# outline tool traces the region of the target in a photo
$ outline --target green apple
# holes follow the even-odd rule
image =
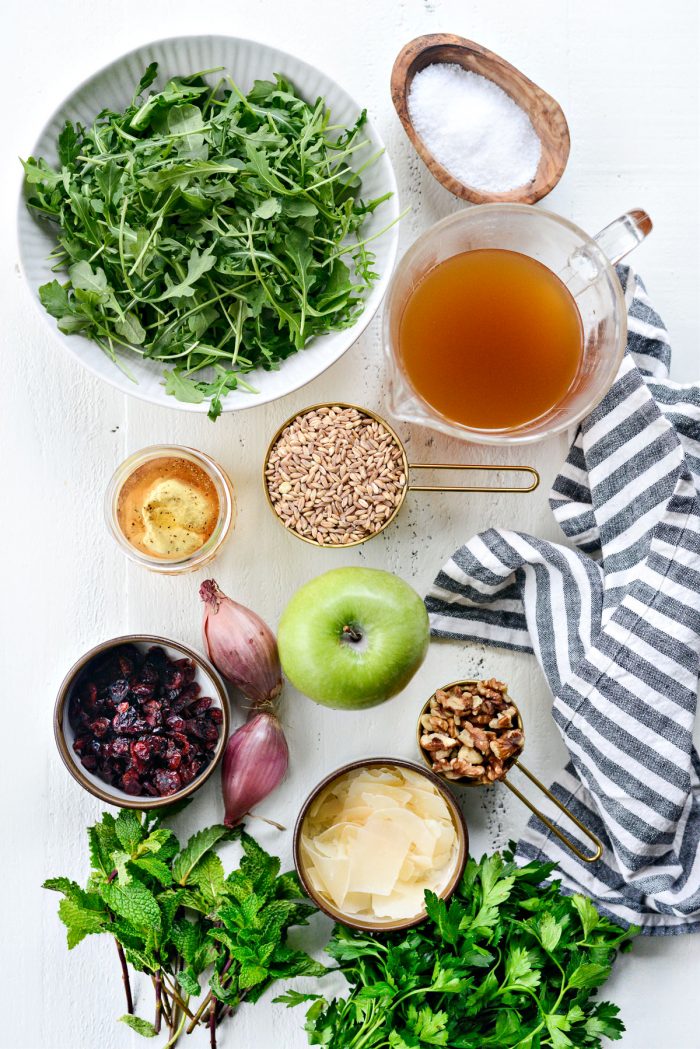
[[[278,631],[278,646],[284,673],[298,690],[320,704],[341,709],[361,709],[387,700],[405,687],[423,661],[429,645],[429,625],[426,609],[418,594],[402,579],[386,571],[359,567],[347,567],[327,571],[300,588],[283,611]]]

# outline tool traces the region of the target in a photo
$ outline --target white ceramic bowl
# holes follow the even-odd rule
[[[351,126],[363,108],[332,79],[314,67],[289,54],[257,42],[226,36],[176,37],[147,44],[119,58],[86,80],[59,106],[42,131],[31,154],[55,162],[57,136],[67,119],[89,125],[101,108],[125,108],[145,68],[153,61],[159,62],[159,77],[154,88],[171,76],[224,66],[244,92],[250,89],[255,79],[271,78],[276,71],[286,76],[309,102],[324,95],[335,122]],[[37,294],[39,286],[55,278],[47,258],[55,243],[53,228],[28,213],[23,194],[19,203],[18,226],[20,262],[42,314],[57,340],[87,368],[120,390],[151,403],[192,412],[207,412],[209,404],[185,404],[166,394],[162,383],[163,362],[145,361],[136,354],[127,354],[127,365],[138,382],[132,382],[95,344],[81,335],[64,335],[57,329],[56,322],[41,306]],[[222,401],[225,413],[252,407],[278,399],[310,382],[341,357],[367,327],[377,310],[390,280],[398,248],[398,224],[372,243],[379,278],[365,300],[365,310],[352,327],[313,339],[307,348],[285,360],[277,371],[254,370],[245,379],[260,392],[233,391]],[[369,199],[391,192],[393,196],[367,220],[362,234],[370,236],[398,217],[399,207],[396,179],[386,152],[362,176],[362,196]],[[375,127],[368,121],[364,130],[372,145],[362,152],[362,160],[385,147]]]

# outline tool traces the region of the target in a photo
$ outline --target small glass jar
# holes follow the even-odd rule
[[[236,505],[233,485],[222,467],[208,455],[190,447],[173,445],[155,445],[138,451],[125,460],[114,473],[107,488],[104,507],[107,526],[122,551],[133,561],[152,571],[164,574],[180,574],[204,567],[216,556],[233,527],[236,513]],[[212,532],[203,544],[195,550],[179,558],[162,557],[147,554],[136,548],[126,535],[119,522],[118,510],[120,496],[126,483],[138,469],[158,459],[176,459],[183,460],[204,472],[214,486],[218,499],[218,517]]]

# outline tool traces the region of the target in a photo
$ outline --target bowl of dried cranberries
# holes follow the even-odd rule
[[[219,674],[202,656],[180,643],[150,635],[133,635],[107,641],[90,650],[70,669],[59,690],[54,715],[54,730],[59,752],[69,771],[84,788],[107,803],[130,808],[146,809],[177,801],[198,789],[213,771],[222,757],[228,736],[228,704],[225,686]]]

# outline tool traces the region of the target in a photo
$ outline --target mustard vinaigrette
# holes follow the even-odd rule
[[[417,395],[450,421],[478,429],[508,429],[534,420],[561,402],[573,383],[583,355],[583,328],[579,312],[571,293],[553,272],[531,257],[509,250],[487,248],[464,252],[448,258],[428,272],[408,297],[399,326],[399,354],[407,379]]]

